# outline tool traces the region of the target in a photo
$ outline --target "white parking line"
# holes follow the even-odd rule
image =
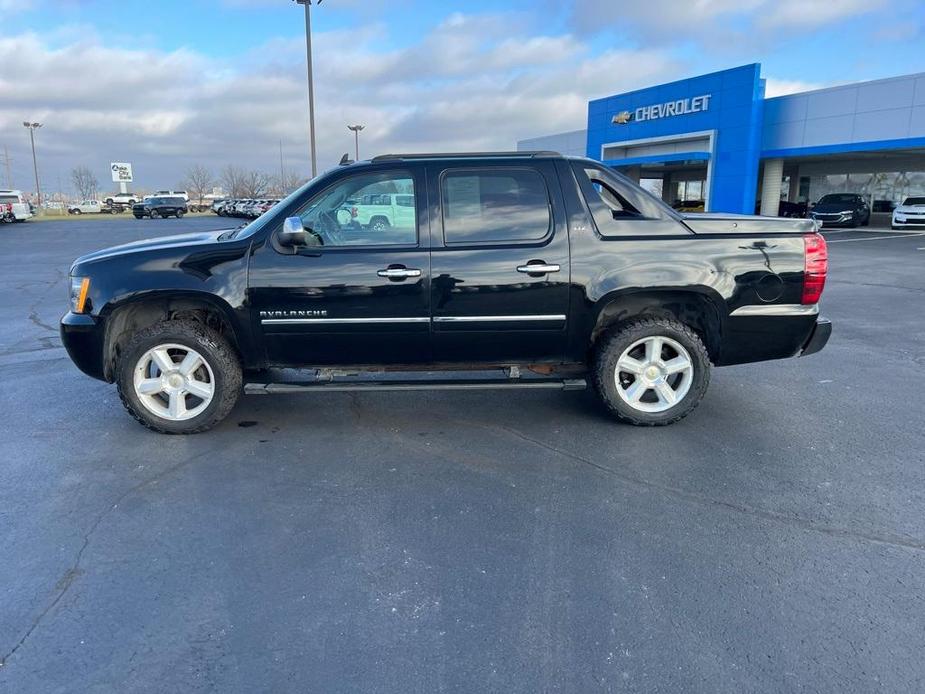
[[[861,238],[834,240],[828,241],[828,243],[842,243],[849,242],[872,241],[879,241],[893,239],[925,236],[925,233],[915,233],[913,234],[906,234],[894,235],[886,237]]]

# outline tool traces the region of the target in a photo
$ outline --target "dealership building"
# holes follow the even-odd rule
[[[586,129],[518,141],[518,150],[551,150],[593,158],[628,175],[671,204],[702,201],[707,211],[754,213],[759,200],[762,214],[777,214],[779,201],[810,204],[829,192],[859,193],[867,196],[875,213],[889,211],[906,197],[925,194],[925,73],[851,84],[765,99],[765,81],[761,76],[759,63],[749,65],[589,101]]]

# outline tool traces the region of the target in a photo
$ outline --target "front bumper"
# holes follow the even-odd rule
[[[825,318],[819,318],[809,337],[802,347],[799,356],[805,356],[819,352],[825,347],[831,335],[832,327],[831,321]]]
[[[103,367],[104,327],[102,319],[88,314],[77,314],[69,311],[60,320],[60,334],[62,342],[70,358],[79,369],[89,376],[102,380],[106,380]]]
[[[812,218],[820,224],[822,228],[845,227],[856,227],[859,223],[853,216],[844,217],[826,218],[814,217]]]

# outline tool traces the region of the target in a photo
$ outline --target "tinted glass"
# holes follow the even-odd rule
[[[551,219],[549,197],[545,183],[537,171],[494,169],[489,171],[451,170],[445,172],[441,181],[444,230],[446,243],[470,243],[530,241],[543,239],[549,232]]]
[[[309,200],[297,213],[306,229],[310,229],[325,247],[368,245],[412,245],[417,243],[417,234],[414,181],[410,173],[401,171],[354,175],[340,181]],[[400,194],[411,203],[407,206],[390,206],[393,194]]]
[[[855,195],[845,194],[832,194],[824,196],[820,201],[820,204],[829,204],[836,203],[853,204],[857,202],[859,198]]]
[[[904,205],[912,206],[917,205],[925,205],[925,197],[910,197],[905,200],[903,204]]]
[[[9,203],[20,203],[18,196],[8,195],[0,195],[0,203],[6,204]]]

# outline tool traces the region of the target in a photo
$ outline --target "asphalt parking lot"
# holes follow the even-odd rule
[[[142,428],[123,411],[114,388],[79,374],[59,345],[56,322],[65,309],[67,266],[83,251],[154,235],[227,226],[227,219],[67,221],[0,226],[4,271],[0,277],[0,370],[5,414],[0,429],[0,691],[17,692],[433,692],[756,691],[919,692],[925,682],[925,235],[846,231],[829,232],[831,269],[822,311],[835,323],[829,347],[813,357],[717,370],[700,410],[672,428],[638,429],[610,422],[589,393],[515,391],[331,394],[243,398],[230,418],[211,433],[190,437],[161,437]]]

